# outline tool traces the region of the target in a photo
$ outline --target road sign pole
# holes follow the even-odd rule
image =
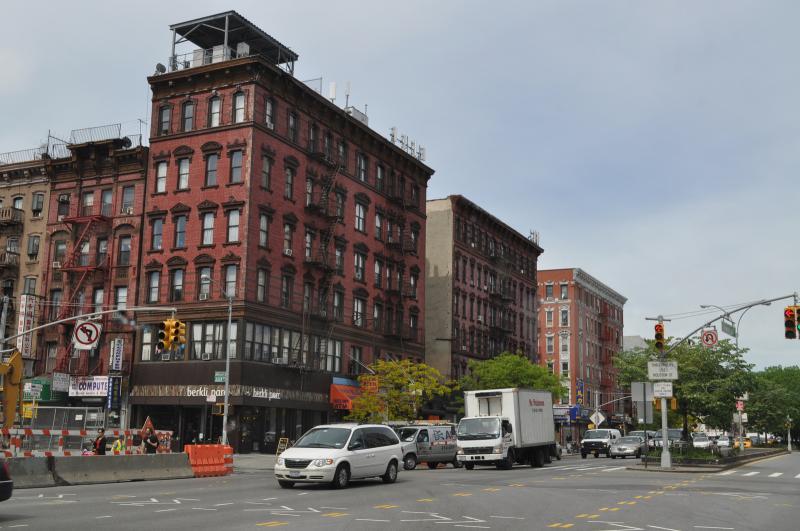
[[[662,441],[661,466],[663,468],[671,468],[671,455],[669,447],[668,428],[667,398],[661,398],[662,430]]]

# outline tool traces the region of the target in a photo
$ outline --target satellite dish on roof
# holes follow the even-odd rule
[[[161,74],[165,73],[166,71],[166,66],[161,63],[157,63],[156,68],[156,73]]]
[[[122,144],[123,148],[130,148],[132,144],[132,142],[130,138],[126,136],[122,140]]]

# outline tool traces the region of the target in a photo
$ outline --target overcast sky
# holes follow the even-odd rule
[[[347,81],[351,84],[351,104],[368,108],[371,127],[386,135],[392,125],[427,147],[428,163],[437,171],[429,183],[428,198],[462,193],[525,234],[538,230],[544,251],[539,268],[580,267],[628,298],[625,308],[625,334],[652,337],[652,325],[644,317],[697,311],[699,304],[729,305],[790,294],[800,288],[800,218],[797,214],[800,154],[798,30],[800,3],[726,0],[697,2],[586,1],[458,2],[453,1],[191,2],[131,2],[10,2],[3,6],[4,27],[0,47],[0,152],[31,148],[46,140],[48,130],[66,137],[71,129],[121,122],[127,132],[138,132],[138,119],[148,119],[149,90],[145,77],[169,57],[170,24],[233,8],[299,54],[296,77],[337,82],[340,105]],[[751,349],[747,358],[758,366],[798,364],[800,341],[783,340],[782,302],[752,309],[742,320],[741,344]],[[681,337],[704,322],[703,316],[689,316],[667,323],[667,334]]]

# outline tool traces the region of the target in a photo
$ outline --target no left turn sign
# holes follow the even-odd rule
[[[704,330],[702,333],[701,338],[703,345],[707,347],[711,347],[717,344],[718,340],[718,335],[716,329],[711,329],[709,330]]]
[[[100,324],[92,321],[79,321],[74,329],[72,341],[74,349],[81,350],[91,350],[97,345],[102,328]]]

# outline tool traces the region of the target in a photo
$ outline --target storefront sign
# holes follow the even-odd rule
[[[53,372],[52,379],[52,390],[55,391],[65,392],[69,391],[70,383],[70,375],[63,373]]]
[[[23,358],[31,358],[36,356],[32,351],[32,334],[25,332],[33,327],[36,315],[37,297],[33,295],[24,294],[19,297],[19,307],[17,327],[17,334],[24,334],[16,338],[16,345]]]
[[[360,395],[360,391],[359,387],[337,384],[333,383],[330,387],[330,401],[334,409],[339,410],[349,410],[347,411],[353,410],[352,401]]]
[[[106,409],[111,410],[118,409],[120,405],[121,391],[121,377],[113,376],[108,377],[107,393],[106,398]]]
[[[90,376],[88,377],[71,377],[69,387],[69,396],[74,397],[107,397],[108,389],[108,376]]]
[[[122,371],[123,358],[124,348],[124,338],[117,338],[111,341],[110,356],[110,369],[113,371]]]
[[[29,381],[25,382],[23,386],[23,400],[28,402],[35,401],[47,401],[51,400],[51,385],[49,379],[45,378],[34,378]]]
[[[225,392],[224,385],[135,385],[131,391],[131,397],[196,397],[204,399],[210,395],[223,397]],[[328,394],[292,389],[279,389],[231,384],[229,388],[229,395],[233,397],[245,397],[258,399],[303,401],[314,402],[328,402]]]

